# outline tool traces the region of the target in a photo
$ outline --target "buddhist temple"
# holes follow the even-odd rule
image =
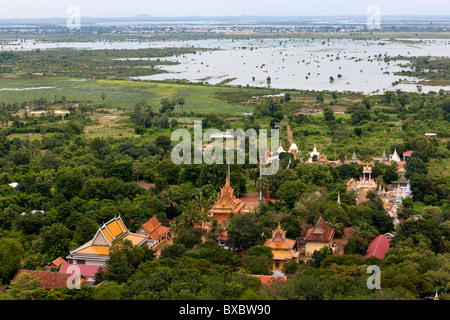
[[[315,158],[317,162],[319,160],[320,154],[317,150],[316,145],[315,143],[314,145],[313,152],[312,150],[309,154],[309,157],[308,162],[313,163],[311,162],[315,162],[314,159]]]
[[[355,151],[354,151],[352,155],[352,157],[351,162],[354,163],[359,163],[359,161],[356,156]]]
[[[385,150],[384,150],[382,155],[381,162],[388,162],[389,160],[386,154]]]
[[[377,188],[377,184],[374,178],[373,179],[371,175],[372,173],[372,168],[373,164],[371,163],[364,163],[363,166],[363,176],[360,176],[359,180],[356,184],[356,188]]]
[[[329,163],[329,162],[326,155],[322,153],[321,153],[319,157],[317,162],[320,163],[325,164]]]
[[[215,203],[209,212],[212,217],[220,221],[228,220],[235,215],[239,215],[245,211],[245,203],[241,200],[236,198],[234,194],[234,188],[230,184],[230,168],[228,164],[228,170],[226,176],[226,180],[225,184],[221,189],[220,193],[220,197]]]
[[[138,234],[130,233],[119,216],[112,219],[99,228],[93,239],[75,249],[70,251],[70,254],[66,258],[69,264],[105,265],[107,260],[109,260],[109,251],[113,241],[118,238],[121,238],[129,240],[135,245],[142,246],[147,242],[148,237],[144,235]]]
[[[154,249],[170,237],[170,228],[162,225],[155,216],[145,223],[139,228],[137,233],[148,237],[147,244],[150,249]]]
[[[287,239],[286,236],[286,231],[280,228],[280,223],[278,223],[278,228],[272,231],[272,238],[266,240],[264,245],[271,248],[273,256],[273,263],[272,270],[282,270],[285,263],[298,258],[298,254],[295,249],[295,240]]]
[[[397,184],[401,186],[399,187],[407,187],[409,184],[408,178],[407,180],[405,176],[405,171],[403,171],[402,174],[401,178],[397,181],[393,181],[392,184]]]
[[[305,245],[304,252],[307,257],[311,256],[314,252],[319,250],[323,247],[326,246],[330,248],[334,251],[333,239],[334,237],[334,230],[327,226],[325,222],[321,216],[316,224],[316,225],[308,230],[304,239]]]
[[[354,178],[351,178],[347,184],[346,183],[347,187],[347,191],[352,191],[350,190],[356,191],[357,189],[357,184]]]

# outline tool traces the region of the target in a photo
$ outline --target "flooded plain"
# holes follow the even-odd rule
[[[332,39],[295,39],[217,40],[175,41],[166,42],[162,41],[131,41],[54,43],[50,42],[22,41],[0,44],[0,50],[11,51],[58,48],[91,49],[130,49],[176,47],[203,48],[194,54],[188,54],[158,59],[180,63],[176,65],[160,66],[166,73],[148,76],[135,77],[144,80],[161,80],[176,79],[213,84],[221,83],[230,85],[253,86],[289,89],[347,91],[370,93],[381,93],[387,90],[417,91],[417,78],[395,75],[394,72],[412,70],[407,61],[386,61],[385,57],[406,56],[404,57],[423,56],[450,57],[450,40],[442,39],[374,40]],[[423,92],[445,90],[450,90],[449,86],[432,86],[422,85]]]

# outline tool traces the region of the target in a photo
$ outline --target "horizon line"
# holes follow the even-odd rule
[[[123,19],[142,18],[155,19],[178,18],[176,19],[185,18],[241,18],[245,17],[268,18],[293,18],[316,17],[367,17],[367,14],[345,14],[325,15],[321,14],[299,15],[249,15],[245,14],[239,15],[196,15],[174,16],[155,16],[144,14],[138,14],[140,15],[128,16],[84,16],[83,19]],[[450,19],[450,14],[442,14],[438,13],[428,14],[383,14],[384,17],[434,17],[432,16],[449,17]],[[24,19],[28,20],[37,19],[67,19],[67,17],[57,16],[51,17],[20,17],[0,18],[0,20],[7,20]]]

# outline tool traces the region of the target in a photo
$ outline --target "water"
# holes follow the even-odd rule
[[[417,91],[417,78],[393,75],[394,72],[411,69],[400,65],[406,65],[408,61],[396,61],[384,62],[384,56],[449,56],[450,50],[447,40],[432,41],[421,44],[408,45],[401,43],[385,41],[358,41],[346,39],[325,41],[292,40],[285,42],[278,40],[250,41],[243,43],[236,44],[232,47],[222,41],[220,45],[221,51],[213,51],[168,58],[164,60],[180,62],[180,65],[161,66],[168,74],[136,77],[140,79],[154,80],[183,79],[190,81],[201,81],[213,84],[219,83],[225,79],[237,78],[227,84],[246,86],[268,86],[267,77],[271,79],[270,84],[271,88],[286,88],[310,90],[349,91],[358,91],[366,93],[374,93],[399,89],[406,91]],[[423,86],[423,93],[430,90],[437,91],[441,89],[450,90],[448,86]],[[392,83],[401,79],[406,79],[414,84],[392,85]],[[330,82],[330,76],[335,80]]]
[[[169,73],[137,77],[142,80],[157,80],[182,79],[194,82],[206,82],[210,84],[216,84],[225,80],[230,85],[253,86],[279,88],[313,90],[350,91],[369,93],[381,93],[387,90],[417,91],[417,78],[396,75],[392,73],[403,70],[411,70],[405,66],[409,61],[396,61],[384,62],[384,57],[403,56],[428,56],[449,57],[450,51],[449,40],[441,39],[424,40],[412,39],[418,41],[413,43],[394,42],[387,40],[378,41],[343,39],[324,40],[300,39],[226,40],[209,40],[156,42],[148,41],[106,41],[62,43],[42,42],[32,40],[3,43],[0,50],[11,51],[59,48],[69,48],[90,50],[95,49],[129,49],[179,47],[217,49],[159,59],[177,62],[181,64],[160,67]],[[445,90],[450,90],[450,86],[432,86],[422,85],[422,92]],[[392,83],[404,78],[412,83],[393,85]],[[269,76],[271,80],[270,84],[266,81]],[[335,81],[329,81],[331,76]]]

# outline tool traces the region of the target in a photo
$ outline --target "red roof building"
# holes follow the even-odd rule
[[[334,230],[327,226],[325,222],[321,216],[318,221],[314,227],[309,229],[305,237],[305,241],[308,242],[330,242],[332,239],[334,235]]]
[[[323,247],[326,246],[334,250],[333,240],[335,232],[332,228],[328,227],[321,216],[315,225],[315,226],[309,229],[306,234],[303,240],[305,244],[305,248],[304,251],[306,256],[311,256],[314,252],[319,250]]]
[[[271,283],[276,281],[280,281],[284,282],[287,281],[287,277],[286,276],[282,277],[277,276],[259,275],[251,275],[251,276],[259,279],[263,285],[267,285]]]
[[[368,258],[372,256],[378,257],[380,259],[384,260],[386,254],[390,246],[389,241],[385,236],[381,235],[379,235],[379,236],[372,240],[368,248],[364,257],[364,258]]]
[[[414,151],[412,150],[408,150],[410,151],[403,152],[403,157],[404,161],[405,161],[410,158]]]
[[[45,269],[49,269],[53,267],[57,267],[56,268],[65,263],[67,263],[67,261],[60,257],[58,257],[58,258],[54,260],[45,267]]]
[[[162,225],[155,216],[141,226],[138,230],[137,234],[147,235],[149,240],[151,240],[155,242],[151,246],[153,249],[169,237],[170,228]]]
[[[49,272],[47,271],[27,270],[19,270],[15,276],[13,281],[17,279],[18,276],[25,274],[36,276],[40,283],[40,287],[46,289],[52,289],[59,288],[67,286],[69,278],[72,275],[68,273]],[[81,277],[81,284],[84,284],[87,280],[83,277]]]
[[[79,270],[80,273],[82,277],[86,278],[88,283],[93,283],[95,280],[95,275],[99,268],[101,268],[104,266],[94,265],[72,264],[68,264],[66,263],[61,265],[59,272],[61,273],[70,274],[75,274],[74,270]]]

